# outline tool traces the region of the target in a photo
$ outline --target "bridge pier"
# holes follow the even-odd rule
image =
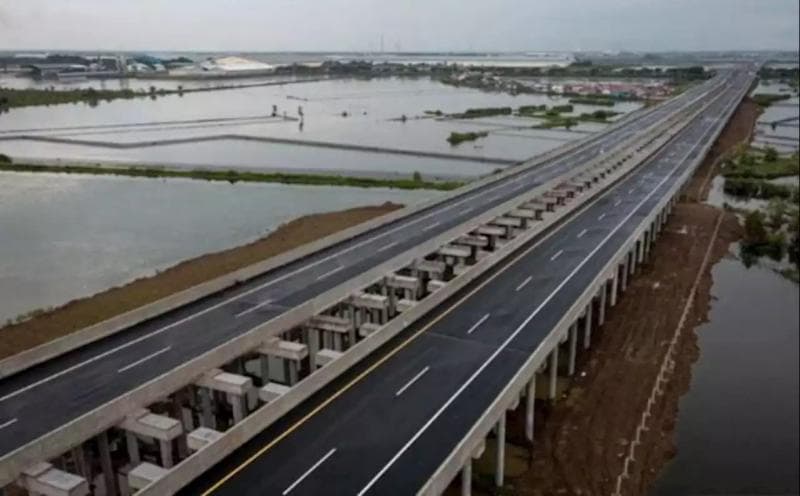
[[[585,310],[584,329],[584,339],[583,343],[584,349],[589,349],[591,342],[592,321],[593,313],[593,308],[594,304],[592,298],[587,305]]]
[[[506,428],[506,419],[507,415],[504,409],[497,424],[496,431],[496,460],[495,483],[496,487],[502,487],[504,483],[505,448]]]
[[[552,401],[556,399],[557,391],[558,365],[558,361],[559,347],[557,343],[556,345],[550,354],[549,361],[549,397]]]
[[[527,385],[526,391],[525,426],[525,435],[529,442],[533,443],[534,439],[535,404],[537,374],[535,372]]]
[[[472,480],[472,459],[470,456],[465,463],[462,469],[461,478],[461,496],[471,496]]]
[[[603,326],[605,319],[606,306],[607,294],[607,286],[605,280],[601,285],[599,293],[598,320],[598,326]]]
[[[578,321],[575,321],[569,328],[569,352],[568,371],[568,375],[570,376],[574,375],[576,364],[577,345],[578,335],[577,336]]]

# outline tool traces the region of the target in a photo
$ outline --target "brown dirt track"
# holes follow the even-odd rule
[[[476,471],[473,493],[481,494],[550,495],[609,495],[614,493],[617,476],[621,473],[628,446],[644,410],[669,341],[675,332],[692,285],[696,279],[709,246],[715,226],[722,215],[719,232],[710,249],[711,256],[702,274],[694,303],[677,346],[675,371],[653,409],[648,431],[636,451],[636,460],[631,469],[631,476],[623,486],[623,495],[646,495],[666,462],[676,454],[673,438],[680,397],[689,389],[692,365],[699,356],[695,327],[706,320],[710,302],[711,266],[727,254],[730,243],[740,238],[742,230],[734,214],[697,202],[706,199],[712,178],[717,174],[721,158],[739,143],[749,138],[758,114],[758,107],[747,98],[741,105],[686,189],[683,202],[679,203],[652,252],[650,260],[629,282],[628,291],[608,313],[605,325],[593,334],[592,347],[588,353],[579,352],[577,373],[562,398],[552,405],[545,401],[537,401],[536,438],[532,448],[524,441],[524,417],[521,409],[509,415],[509,440],[518,447],[507,452],[508,464],[529,466],[527,471],[513,470],[502,490],[493,489],[489,470]]]

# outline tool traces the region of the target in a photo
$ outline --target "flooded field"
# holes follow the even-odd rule
[[[0,172],[0,323],[34,309],[61,304],[147,275],[191,257],[243,244],[261,236],[283,223],[303,215],[387,202],[412,204],[437,196],[438,192],[277,185],[273,184],[234,184],[187,180],[165,180]]]
[[[797,494],[800,489],[798,470],[800,445],[798,429],[800,389],[798,363],[800,317],[797,303],[800,296],[800,288],[766,266],[754,265],[748,269],[732,256],[718,263],[713,269],[712,305],[709,322],[697,328],[700,357],[692,371],[691,389],[681,400],[677,431],[677,454],[652,492],[653,496],[681,496],[691,494],[767,494],[782,495]]]
[[[540,95],[510,95],[449,86],[427,79],[394,79],[370,80],[333,80],[174,95],[99,103],[96,107],[79,104],[14,109],[0,117],[0,151],[13,157],[217,167],[240,167],[272,169],[369,172],[382,175],[405,174],[422,171],[434,176],[473,176],[488,173],[513,161],[523,160],[603,128],[602,124],[583,123],[568,131],[531,129],[539,120],[513,117],[460,120],[437,119],[425,111],[462,112],[469,108],[565,104],[568,100]],[[314,141],[388,149],[386,154],[379,151],[343,153],[329,148],[239,141],[242,136]],[[489,131],[488,137],[452,147],[445,139],[453,132]],[[396,149],[452,155],[448,158],[400,156],[390,153]],[[11,139],[20,134],[62,138],[68,142],[48,143]],[[641,105],[627,102],[615,105],[616,112],[630,112]],[[163,144],[163,140],[198,138],[199,144]],[[588,105],[575,105],[574,114],[598,110]],[[141,147],[117,149],[114,144],[141,142]],[[462,156],[486,158],[486,163],[464,162]],[[77,140],[100,142],[88,145]],[[275,105],[277,118],[271,117]]]

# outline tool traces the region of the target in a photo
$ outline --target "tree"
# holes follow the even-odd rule
[[[772,147],[767,147],[765,151],[765,155],[764,157],[766,162],[773,162],[777,161],[778,157],[778,153],[776,149]]]
[[[785,201],[778,198],[776,198],[769,201],[767,208],[767,212],[770,226],[774,229],[779,229],[783,223],[784,215],[786,214],[787,208]]]
[[[412,177],[414,182],[418,182],[416,183],[422,182],[422,177],[420,172],[415,170]]]
[[[767,233],[764,224],[763,214],[759,211],[752,211],[745,217],[745,239],[749,245],[758,245],[765,244],[768,240]]]

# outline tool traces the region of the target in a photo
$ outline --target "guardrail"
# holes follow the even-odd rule
[[[0,379],[4,378],[151,319],[262,275],[283,265],[298,261],[318,251],[329,248],[357,236],[397,221],[475,190],[538,166],[557,156],[575,151],[597,140],[602,136],[594,135],[578,141],[567,143],[503,172],[480,179],[454,191],[411,207],[405,208],[335,233],[287,252],[200,284],[80,330],[9,357],[0,360]],[[641,118],[659,107],[651,107],[631,114],[608,128],[606,133],[622,127],[634,118]]]
[[[581,295],[559,321],[553,329],[530,356],[460,443],[452,451],[417,494],[427,496],[436,496],[441,495],[471,457],[478,445],[487,437],[499,418],[519,397],[520,393],[556,347],[598,292],[598,287],[603,286],[621,259],[625,257],[655,218],[676,195],[705,157],[744,94],[740,95],[726,112],[713,134],[713,138],[704,145],[699,155],[669,190],[664,194],[656,205],[609,260]]]
[[[544,185],[503,204],[462,225],[451,229],[409,251],[392,259],[345,283],[340,285],[237,337],[207,352],[81,416],[4,456],[0,472],[0,486],[10,481],[29,464],[59,454],[85,439],[114,425],[130,411],[152,402],[194,381],[204,372],[236,358],[244,352],[257,347],[269,336],[295,326],[340,300],[345,295],[370,284],[384,275],[407,265],[412,261],[434,250],[451,239],[506,212],[518,204],[543,193],[548,188]],[[557,184],[580,169],[574,169],[547,184]],[[518,170],[507,174],[513,176]],[[497,178],[487,178],[492,182]],[[681,116],[672,116],[671,120]]]
[[[143,496],[170,494],[175,493],[195,478],[222,460],[245,442],[249,440],[356,364],[392,339],[414,322],[453,296],[497,265],[503,262],[523,247],[572,215],[575,211],[587,208],[603,195],[604,188],[593,189],[581,202],[572,203],[560,208],[559,213],[538,223],[497,251],[482,259],[452,280],[443,288],[428,296],[407,312],[400,315],[378,331],[349,349],[343,356],[304,379],[282,396],[263,406],[224,433],[222,437],[181,462],[162,478],[143,489],[139,494]],[[679,131],[673,129],[662,135],[652,144],[629,161],[629,165],[615,171],[605,182],[609,185],[615,183],[628,174]],[[517,205],[526,201],[517,199],[505,207],[507,212]]]

